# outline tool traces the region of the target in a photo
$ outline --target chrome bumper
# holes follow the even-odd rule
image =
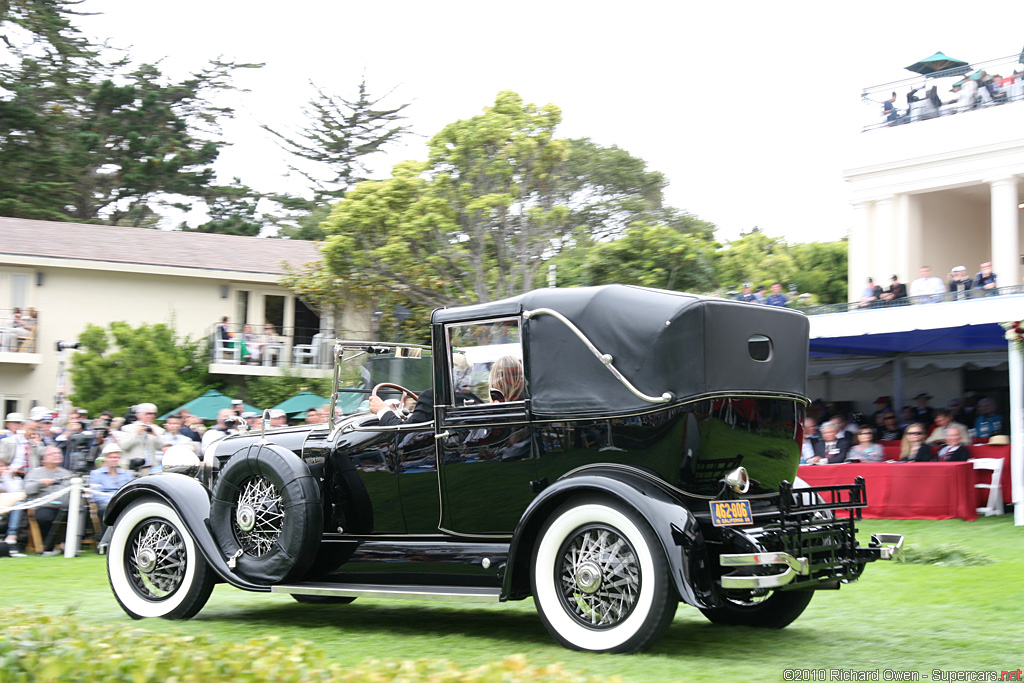
[[[796,558],[785,552],[765,552],[763,553],[737,554],[720,555],[720,562],[722,567],[739,567],[784,565],[784,569],[780,573],[769,575],[726,575],[721,577],[721,588],[747,589],[766,588],[776,588],[787,584],[794,580],[798,575],[809,575],[809,569],[807,558]]]
[[[869,547],[864,549],[872,554],[877,553],[877,558],[872,559],[903,561],[903,553],[902,546],[904,542],[904,536],[900,534],[879,533],[872,535]]]
[[[779,573],[764,575],[722,575],[721,586],[726,589],[744,589],[777,588],[790,583],[799,576],[806,576],[810,574],[809,560],[803,557],[797,558],[785,552],[766,552],[743,554],[725,554],[720,556],[721,567],[755,567],[778,566],[783,567]],[[859,549],[861,556],[865,561],[882,560],[892,560],[901,561],[903,557],[902,547],[904,540],[904,535],[880,533],[872,535],[869,547]]]

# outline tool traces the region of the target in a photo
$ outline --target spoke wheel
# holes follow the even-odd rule
[[[564,609],[583,625],[595,628],[613,627],[629,617],[639,598],[641,585],[640,566],[632,546],[613,529],[602,526],[589,526],[580,530],[566,541],[560,553],[562,560],[556,579],[561,586],[560,597]]]
[[[284,527],[285,515],[282,498],[273,484],[263,477],[253,477],[245,483],[239,495],[234,514],[234,528],[236,539],[243,550],[248,554],[258,557],[270,552]]]
[[[646,649],[658,641],[671,623],[678,601],[662,548],[649,524],[633,510],[618,502],[596,498],[572,499],[554,511],[542,528],[534,550],[531,575],[535,603],[545,626],[555,639],[569,648],[599,652],[634,652]]]
[[[177,513],[165,502],[149,497],[134,502],[121,513],[113,527],[107,558],[108,579],[117,601],[131,618],[160,617],[172,619],[186,619],[195,615],[205,604],[213,589],[215,577]]]

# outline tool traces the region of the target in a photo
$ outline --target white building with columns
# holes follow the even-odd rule
[[[1024,129],[1021,125],[1024,102],[1012,103],[924,121],[869,130],[861,134],[844,176],[850,187],[853,218],[849,239],[849,301],[858,301],[868,276],[885,288],[894,273],[907,285],[918,277],[920,266],[930,266],[932,275],[947,280],[952,267],[963,264],[971,276],[978,272],[980,263],[991,260],[1000,287],[1021,284],[1022,241],[1019,203],[1024,196],[1020,184],[1024,174]]]

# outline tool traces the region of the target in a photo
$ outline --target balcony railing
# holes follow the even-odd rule
[[[332,367],[332,351],[334,339],[317,329],[299,328],[266,329],[256,330],[247,325],[229,325],[224,333],[219,322],[210,328],[210,363],[215,364],[270,367],[281,367],[323,369]]]
[[[938,72],[927,77],[920,75],[863,89],[861,97],[865,106],[866,120],[863,131],[912,123],[947,115],[958,114],[1024,100],[1024,74],[1018,74],[1014,79],[1014,71],[1024,70],[1021,64],[1022,54],[1014,55]],[[963,102],[957,93],[951,92],[952,85],[980,72],[992,77],[999,74],[1000,80],[1012,78],[1010,83],[996,83],[991,94],[980,79],[975,79],[979,86],[977,93],[972,102]],[[889,100],[894,91],[898,96],[894,104],[897,114],[895,120],[891,121],[883,114],[883,102]],[[936,86],[936,94],[941,103],[937,108],[929,99],[928,94],[932,87]],[[917,101],[908,101],[908,94],[913,91]]]
[[[16,309],[0,309],[0,352],[13,353],[36,353],[36,337],[38,325],[38,313],[33,309]]]
[[[1000,296],[1024,294],[1024,285],[1013,285],[990,290],[978,289],[973,289],[962,292],[949,292],[939,295],[928,295],[902,298],[891,300],[879,300],[866,303],[854,302],[813,306],[800,309],[807,315],[814,315],[853,312],[859,312],[912,305],[924,305],[941,302],[966,301],[992,296]]]

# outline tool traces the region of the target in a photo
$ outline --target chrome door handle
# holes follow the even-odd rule
[[[439,440],[451,436],[450,432],[446,430],[446,431],[439,433],[435,434],[434,438],[436,439],[434,440]]]

